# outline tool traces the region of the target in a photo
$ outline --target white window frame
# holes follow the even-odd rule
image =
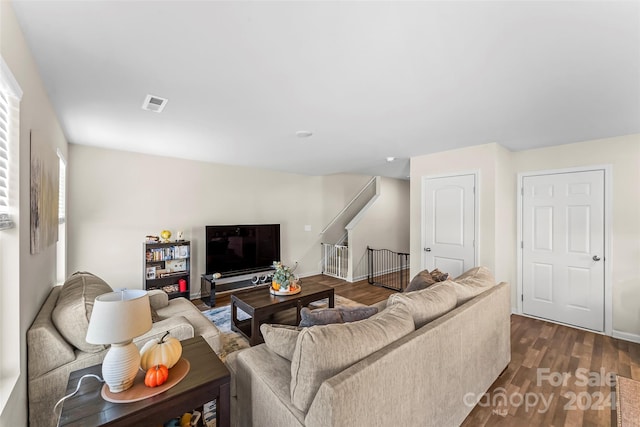
[[[66,176],[67,166],[65,158],[60,149],[58,149],[57,153],[59,160],[59,208],[58,217],[59,221],[58,230],[58,240],[56,246],[57,259],[56,274],[57,283],[61,284],[65,282],[66,276],[66,261],[67,257],[66,236]]]
[[[8,215],[12,223],[10,228],[5,222],[6,227],[0,230],[0,343],[0,409],[1,413],[16,385],[21,373],[20,328],[20,304],[16,304],[15,297],[19,282],[20,271],[19,252],[19,225],[18,216],[19,202],[19,107],[23,93],[4,59],[0,55],[0,89],[7,97],[9,110],[7,135],[8,145],[8,206],[3,213]]]

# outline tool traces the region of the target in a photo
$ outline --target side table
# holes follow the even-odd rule
[[[210,401],[217,399],[217,426],[230,427],[230,373],[203,338],[200,336],[182,341],[183,350],[182,357],[190,362],[190,370],[186,377],[172,388],[158,395],[134,403],[113,403],[105,401],[100,395],[103,384],[92,378],[88,378],[83,381],[78,393],[64,402],[58,423],[58,427],[67,426],[155,426],[197,408]],[[70,373],[66,394],[73,392],[82,376],[88,374],[95,374],[101,376],[101,364]]]

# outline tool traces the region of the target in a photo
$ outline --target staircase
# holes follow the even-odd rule
[[[378,181],[379,177],[373,177],[358,193],[334,218],[324,229],[321,233],[322,239],[322,273],[330,276],[344,279],[348,279],[350,255],[348,243],[348,226],[354,219],[358,217],[377,196],[379,190]]]

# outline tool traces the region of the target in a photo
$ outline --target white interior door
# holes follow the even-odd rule
[[[443,272],[448,272],[452,278],[457,276],[475,265],[475,175],[469,174],[449,177],[427,178],[423,187],[423,254],[422,267],[430,270],[437,268]]]
[[[523,177],[522,252],[523,313],[597,331],[604,331],[604,170]]]

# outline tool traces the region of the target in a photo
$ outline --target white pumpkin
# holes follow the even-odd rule
[[[158,340],[152,340],[144,344],[144,345],[140,351],[142,369],[146,371],[150,368],[159,364],[167,366],[168,369],[172,368],[180,359],[182,352],[182,347],[180,341],[173,337],[167,337],[169,333],[168,331],[164,336]]]

